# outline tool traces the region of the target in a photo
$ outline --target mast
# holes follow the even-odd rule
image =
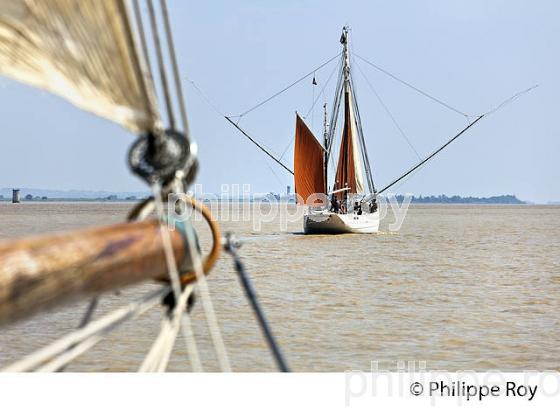
[[[340,41],[343,47],[343,53],[342,51],[343,60],[343,64],[342,71],[344,83],[344,91],[349,93],[350,83],[349,81],[350,77],[350,64],[348,48],[348,27],[344,25]]]
[[[343,167],[342,173],[346,175],[346,181],[353,187],[350,192],[365,192],[365,185],[363,179],[364,175],[371,192],[375,192],[367,150],[363,134],[355,90],[351,73],[350,60],[350,54],[348,46],[349,42],[349,28],[344,26],[340,40],[342,47],[341,92],[344,96],[345,127],[343,140],[344,144],[341,144],[341,151],[339,161],[344,161],[338,164]],[[351,182],[349,178],[353,179]]]
[[[324,178],[324,185],[325,183],[324,190],[325,194],[328,194],[328,181],[327,177],[328,165],[328,143],[329,135],[327,117],[327,103],[324,103],[324,118],[323,125],[324,133],[323,131],[324,153],[324,160],[323,164]]]
[[[349,50],[348,47],[348,27],[344,26],[340,41],[343,47],[342,56],[340,78],[339,84],[340,90],[336,97],[344,95],[344,126],[343,126],[337,165],[337,169],[335,177],[336,189],[349,188],[340,194],[340,199],[344,201],[348,194],[360,194],[365,192],[364,187],[364,175],[362,161],[362,156],[363,150],[360,143],[359,130],[355,109],[354,93],[352,87]],[[342,98],[337,98],[334,103],[342,104]],[[331,124],[330,136],[332,139],[333,133],[332,126]]]
[[[343,90],[345,98],[345,102],[349,99],[350,84],[349,80],[350,74],[350,65],[348,47],[348,27],[344,25],[340,41],[343,47],[343,53],[342,51],[343,59],[342,73],[343,79]],[[350,161],[346,161],[346,175],[350,175]],[[349,192],[344,191],[342,196],[346,199]],[[349,146],[340,147],[348,152],[350,148]],[[349,108],[345,105],[345,111]],[[346,111],[344,114],[346,119],[347,114]],[[347,182],[344,188],[348,187]]]

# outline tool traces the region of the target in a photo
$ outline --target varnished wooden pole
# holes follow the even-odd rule
[[[158,221],[144,221],[76,231],[5,242],[0,242],[0,324],[12,322],[55,306],[78,300],[86,300],[95,295],[150,279],[165,278],[168,273],[161,238],[160,227]],[[175,257],[179,265],[185,265],[185,247],[184,238],[178,230],[170,231]]]

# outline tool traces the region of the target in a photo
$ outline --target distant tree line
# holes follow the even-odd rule
[[[447,204],[524,204],[525,202],[520,200],[514,195],[504,195],[488,197],[471,197],[473,196],[464,197],[456,195],[452,196],[441,195],[435,196],[423,196],[421,195],[417,197],[413,195],[412,200],[413,203],[417,203],[440,204],[438,203]],[[404,195],[396,195],[397,200],[400,202],[404,199]]]
[[[25,195],[25,197],[26,202],[27,201],[40,200],[44,201],[49,199],[48,198],[47,196],[34,196],[30,194]]]

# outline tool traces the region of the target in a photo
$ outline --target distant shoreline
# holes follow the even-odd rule
[[[51,202],[91,202],[100,203],[137,202],[149,197],[149,192],[120,192],[98,191],[62,191],[21,188],[20,193],[20,201],[28,203]],[[485,197],[475,197],[471,196],[465,197],[457,195],[449,196],[443,194],[426,196],[421,195],[412,197],[411,203],[416,205],[420,204],[435,205],[439,204],[446,205],[521,205],[533,205],[533,203],[520,200],[513,194]],[[205,201],[234,202],[294,202],[295,198],[294,194],[282,194],[270,192],[268,193],[254,193],[252,199],[236,198],[219,199],[219,194],[205,196]],[[0,191],[0,202],[12,202],[11,189],[3,187]],[[398,193],[396,198],[400,204],[406,197]],[[560,205],[560,202],[552,201],[538,205]]]
[[[80,199],[72,198],[53,198],[45,200],[23,200],[18,204],[35,204],[58,203],[94,203],[111,205],[109,204],[135,204],[141,201],[140,199],[136,200],[116,199],[118,200],[100,200],[85,198]],[[416,202],[412,201],[410,206],[480,206],[560,206],[560,203],[532,203],[528,202],[516,203],[495,203],[473,202],[452,203],[438,202]],[[270,202],[268,201],[244,201],[233,199],[235,200],[221,201],[203,201],[206,203],[212,203],[253,204],[261,204]],[[278,203],[295,205],[295,202],[291,201],[279,200]],[[11,204],[11,200],[4,199],[0,199],[0,203],[7,203]]]
[[[458,202],[454,203],[436,202],[411,202],[410,206],[429,206],[433,205],[444,206],[523,206],[560,206],[559,202],[539,203],[526,202],[518,203],[495,203],[473,202]],[[123,204],[130,203],[134,204],[139,202],[142,200],[130,200],[120,199],[108,201],[109,200],[99,200],[86,198],[84,199],[69,198],[71,199],[59,198],[53,198],[45,200],[23,200],[19,203],[13,205],[24,204],[34,204],[57,203],[85,203],[114,204]],[[203,201],[213,203],[217,202],[222,203],[235,203],[239,204],[243,203],[252,204],[260,204],[269,202],[267,201],[243,201],[239,200],[217,201],[211,200],[213,201]],[[295,205],[295,202],[282,200],[277,203],[286,203]],[[13,203],[5,198],[0,200],[0,203]]]

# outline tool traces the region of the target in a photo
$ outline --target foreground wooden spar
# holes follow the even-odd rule
[[[148,221],[113,225],[105,227],[81,230],[0,243],[0,324],[12,322],[56,305],[79,300],[86,300],[90,297],[149,279],[166,278],[168,270],[166,264],[159,221]],[[186,261],[185,240],[180,230],[176,229],[170,233],[175,258],[179,266],[189,269],[191,264]]]

